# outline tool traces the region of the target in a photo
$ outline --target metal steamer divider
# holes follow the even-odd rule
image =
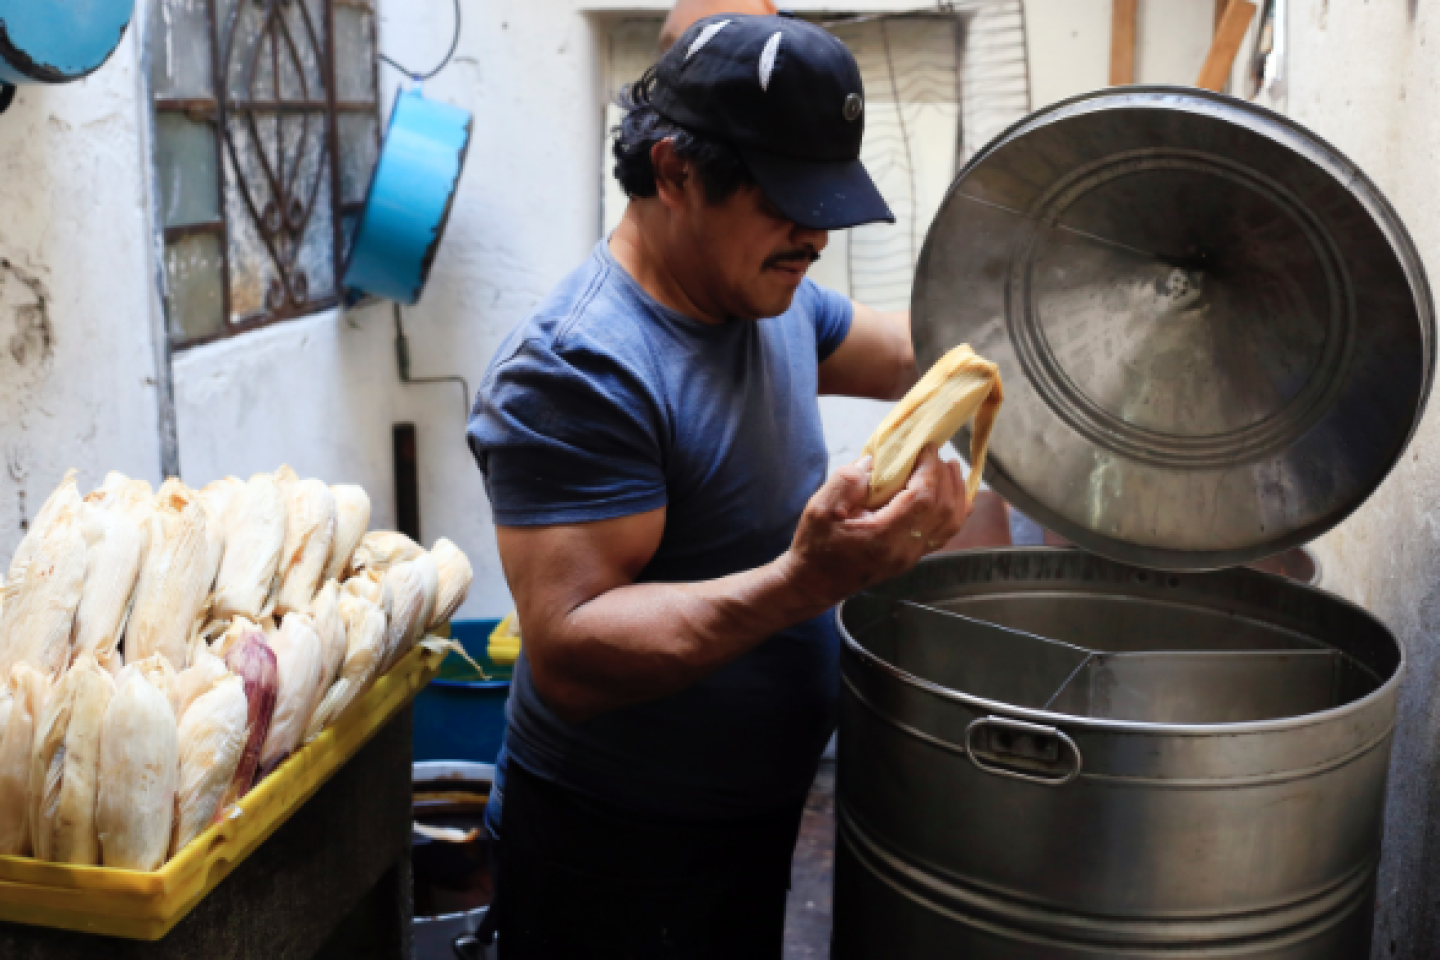
[[[1356,700],[1378,688],[1383,681],[1373,669],[1347,654],[1299,636],[1275,637],[1275,649],[1187,650],[1188,638],[1156,638],[1156,649],[1098,650],[1013,629],[963,614],[945,603],[931,604],[864,594],[891,609],[881,620],[852,634],[862,649],[880,626],[893,632],[888,664],[947,691],[961,691],[983,700],[1048,714],[1166,725],[1250,723],[1320,712]],[[932,746],[964,756],[986,773],[1058,787],[1079,778],[1085,766],[1081,748],[1061,727],[994,713],[971,721],[957,745],[883,714],[846,680],[849,693],[887,723]]]

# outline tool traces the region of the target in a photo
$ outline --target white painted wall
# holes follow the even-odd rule
[[[1440,802],[1436,785],[1440,716],[1435,694],[1440,675],[1440,524],[1436,523],[1440,492],[1440,419],[1434,401],[1405,460],[1363,508],[1318,544],[1328,585],[1376,613],[1402,637],[1409,661],[1409,675],[1403,688],[1395,748],[1373,958],[1424,960],[1440,956],[1440,915],[1435,906],[1440,887],[1440,834],[1435,829]],[[1440,277],[1440,196],[1435,189],[1440,145],[1440,16],[1434,5],[1403,0],[1375,0],[1365,4],[1335,0],[1292,0],[1288,113],[1336,145],[1373,177],[1400,213],[1419,248],[1434,285]]]
[[[1108,85],[1109,77],[1112,0],[1026,0],[1033,107],[1038,108],[1062,99]],[[1213,37],[1214,0],[1139,0],[1136,53],[1136,82],[1146,84],[1194,84]]]
[[[1026,0],[1032,106],[1037,108],[1108,84],[1111,25],[1111,0]]]
[[[153,277],[146,195],[149,166],[141,150],[136,49],[128,39],[105,67],[87,80],[61,87],[23,86],[12,108],[0,118],[0,456],[0,554],[8,558],[45,497],[69,467],[79,468],[82,486],[94,486],[110,468],[158,482],[156,363],[151,332]]]

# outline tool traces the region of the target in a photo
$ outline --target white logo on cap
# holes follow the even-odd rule
[[[732,21],[725,20],[707,25],[692,44],[686,54],[687,61],[692,57],[716,35]]]
[[[762,89],[768,91],[768,87],[783,37],[783,32],[776,32],[767,42],[761,54],[759,62],[759,77]]]

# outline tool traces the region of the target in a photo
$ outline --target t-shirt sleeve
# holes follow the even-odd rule
[[[814,283],[808,280],[804,281],[810,303],[809,312],[814,322],[819,363],[827,360],[844,341],[849,334],[853,318],[853,303],[844,295]]]
[[[507,361],[497,364],[479,393],[468,430],[469,443],[483,474],[497,525],[524,526],[605,520],[645,512],[666,505],[659,412],[643,377],[619,359],[593,350],[577,349],[560,353],[540,341],[525,341]]]

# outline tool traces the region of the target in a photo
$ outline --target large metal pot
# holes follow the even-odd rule
[[[843,605],[838,618],[846,643],[841,704],[834,954],[837,958],[966,958],[970,960],[1107,957],[1352,958],[1368,956],[1389,752],[1404,658],[1398,642],[1377,619],[1336,596],[1278,577],[1240,568],[1210,573],[1160,573],[1069,550],[1019,549],[946,554]]]

